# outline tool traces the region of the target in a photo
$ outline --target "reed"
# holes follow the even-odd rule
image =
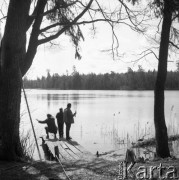
[[[23,152],[23,157],[24,159],[29,161],[33,160],[33,157],[35,149],[35,143],[32,139],[32,137],[31,139],[32,135],[31,130],[28,130],[25,134],[24,130],[21,134],[21,139],[20,143],[21,141],[21,146],[23,151],[22,154]]]

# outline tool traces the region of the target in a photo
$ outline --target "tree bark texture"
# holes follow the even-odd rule
[[[33,22],[33,24],[28,46],[26,51],[26,39],[27,31],[30,25],[29,22],[29,13],[31,2],[31,0],[10,0],[9,5],[4,35],[1,45],[0,58],[0,131],[1,135],[0,154],[0,160],[17,160],[23,156],[22,152],[22,148],[20,142],[19,132],[20,118],[21,89],[22,83],[22,78],[26,73],[30,67],[32,63],[34,57],[38,46],[38,38],[40,30],[40,26],[43,18],[43,14],[47,1],[48,0],[38,0],[35,9],[35,13],[31,18],[33,17],[33,21],[31,21],[31,26]]]
[[[2,42],[1,50],[0,77],[0,123],[1,137],[0,156],[0,160],[16,160],[22,157],[22,150],[20,142],[19,132],[20,116],[21,87],[22,79],[20,67],[20,63],[23,62],[25,56],[26,50],[26,26],[31,0],[10,0],[9,5],[7,19],[5,28],[4,35]]]
[[[159,53],[159,57],[158,70],[155,87],[154,94],[154,120],[155,128],[156,146],[156,150],[157,156],[162,158],[169,157],[170,155],[168,144],[168,138],[167,129],[165,121],[164,106],[164,95],[165,85],[167,74],[167,69],[168,49],[169,45],[170,29],[172,21],[172,12],[170,8],[170,0],[165,0],[164,3],[163,20],[160,45]]]

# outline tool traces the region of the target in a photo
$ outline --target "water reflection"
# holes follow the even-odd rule
[[[47,102],[47,107],[50,108],[52,107],[50,106],[58,105],[60,101],[64,101],[68,102],[73,101],[73,105],[75,109],[77,109],[78,103],[78,101],[80,98],[79,94],[37,94],[37,95],[36,97],[33,93],[33,95],[31,95],[31,98],[37,99],[37,101],[43,101]],[[84,98],[84,96],[82,94],[83,99],[87,98],[88,100],[88,98],[92,98],[90,95],[89,97],[87,96]],[[94,96],[93,98],[95,98]]]

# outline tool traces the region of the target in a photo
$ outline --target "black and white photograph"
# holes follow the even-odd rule
[[[149,179],[154,180],[179,180],[179,0],[173,0],[0,0],[0,180],[129,180]]]

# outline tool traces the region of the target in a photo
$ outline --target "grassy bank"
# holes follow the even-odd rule
[[[151,138],[144,140],[140,140],[137,142],[132,144],[132,147],[135,148],[141,148],[151,146],[155,146],[156,144],[155,138]],[[179,140],[179,135],[172,135],[168,137],[168,140],[169,142]]]

